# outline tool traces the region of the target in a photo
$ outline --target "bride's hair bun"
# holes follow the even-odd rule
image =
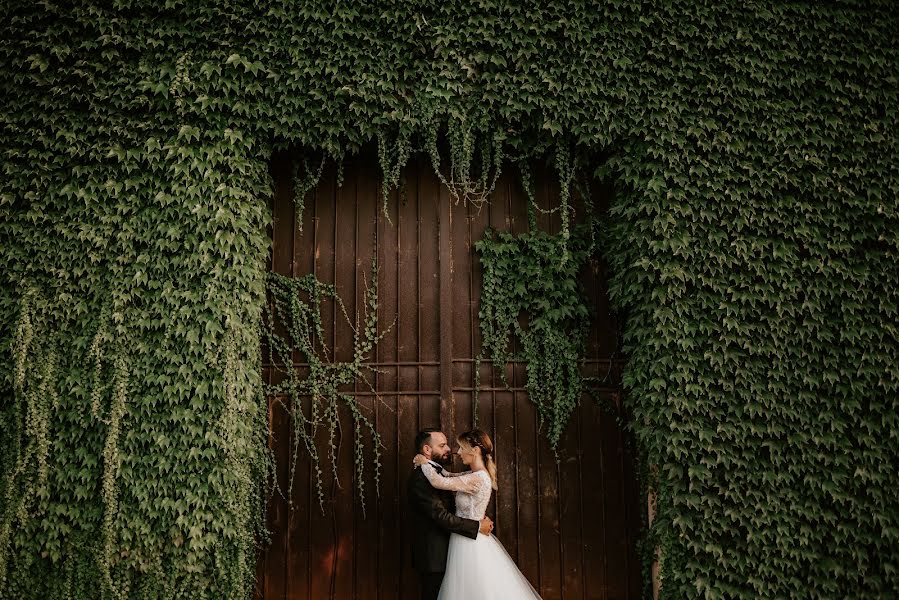
[[[479,429],[473,429],[459,435],[459,440],[464,442],[471,447],[477,447],[481,448],[483,456],[492,455],[494,450],[492,441],[487,433]]]
[[[497,489],[496,467],[494,457],[494,447],[491,439],[487,433],[479,429],[473,429],[459,435],[458,440],[473,448],[477,447],[481,449],[482,456],[484,460],[487,471],[491,478],[493,490]]]

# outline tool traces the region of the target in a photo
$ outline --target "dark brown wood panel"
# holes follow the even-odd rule
[[[366,492],[364,512],[353,477],[354,442],[349,414],[342,414],[337,481],[328,465],[323,470],[326,499],[324,510],[319,506],[309,459],[302,454],[291,479],[292,428],[284,399],[270,399],[271,444],[279,462],[277,473],[279,492],[272,499],[267,516],[273,542],[259,555],[257,598],[276,598],[381,600],[418,597],[418,580],[411,563],[405,490],[417,430],[434,425],[456,434],[472,427],[476,410],[479,424],[493,437],[497,454],[499,488],[487,512],[495,520],[497,537],[545,599],[606,599],[639,597],[641,577],[634,547],[641,520],[632,458],[614,418],[585,396],[565,433],[557,464],[539,427],[537,413],[524,392],[525,364],[504,366],[510,386],[505,389],[490,364],[482,364],[479,403],[474,402],[474,360],[480,349],[478,312],[482,275],[474,245],[489,227],[521,233],[528,229],[527,205],[513,166],[502,175],[489,204],[480,208],[453,204],[426,160],[411,162],[405,169],[405,191],[391,191],[383,214],[378,164],[371,152],[345,160],[341,186],[336,165],[328,165],[318,186],[307,195],[303,215],[295,215],[291,174],[300,153],[283,151],[272,158],[274,181],[272,270],[297,277],[313,272],[320,281],[335,285],[352,320],[362,314],[373,256],[378,268],[378,317],[381,330],[393,325],[369,359],[376,372],[348,388],[381,435],[381,483],[376,495],[371,462],[363,480]],[[618,354],[617,323],[610,311],[601,261],[595,257],[582,274],[585,290],[596,313],[589,337],[585,374],[606,377],[602,394],[609,403],[619,402],[621,360]],[[324,343],[339,361],[352,358],[353,329],[333,303],[323,303]],[[558,232],[558,212],[547,212],[558,203],[558,187],[552,172],[537,167],[534,176],[539,228]],[[593,201],[601,210],[610,191],[593,189]],[[327,456],[326,440],[320,439],[318,453]],[[577,215],[583,213],[583,202],[575,201]],[[264,377],[277,376],[266,367]],[[301,408],[309,414],[309,398]]]

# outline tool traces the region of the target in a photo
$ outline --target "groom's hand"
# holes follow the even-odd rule
[[[492,531],[493,527],[493,523],[490,518],[485,516],[480,522],[479,532],[485,535],[489,535]]]

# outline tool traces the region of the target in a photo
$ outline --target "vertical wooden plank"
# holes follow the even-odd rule
[[[495,534],[513,558],[520,560],[519,528],[520,504],[518,477],[521,463],[518,442],[518,431],[516,427],[516,398],[514,392],[502,389],[501,378],[496,375],[499,370],[506,371],[509,383],[514,385],[512,367],[508,365],[493,365],[486,356],[487,361],[481,367],[481,385],[498,390],[485,395],[492,396],[496,414],[494,425],[496,435],[495,440],[499,488],[496,499]],[[489,206],[483,208],[474,223],[472,235],[481,240],[487,227],[501,231],[508,230],[510,225],[508,208],[511,202],[507,178],[501,177]],[[483,276],[483,267],[478,259],[477,264],[477,303],[479,308]],[[478,339],[478,349],[481,345],[480,331],[474,332]]]
[[[381,397],[376,406],[377,426],[384,445],[383,452],[382,490],[379,502],[379,524],[378,547],[379,564],[377,585],[379,598],[384,600],[400,597],[400,563],[402,558],[400,517],[404,512],[401,507],[405,499],[405,490],[400,487],[398,441],[397,396],[389,393]],[[379,323],[382,331],[392,323],[395,329],[399,324],[393,322],[397,314],[398,290],[397,285],[397,227],[386,219],[379,205],[377,216],[377,243],[379,278]],[[395,331],[385,335],[376,347],[376,362],[395,362],[397,358],[397,340]],[[397,389],[396,368],[381,367],[376,377],[376,389],[380,392],[392,392]],[[398,190],[393,190],[388,197],[388,211],[395,224],[398,217]]]
[[[334,275],[336,262],[335,255],[335,210],[336,170],[333,164],[329,163],[324,170],[316,198],[316,213],[319,217],[315,233],[315,273],[318,280],[323,283],[335,284]],[[323,343],[328,348],[328,357],[333,357],[334,341],[334,329],[335,307],[333,301],[323,301],[321,305],[321,315],[324,338]]]
[[[418,400],[413,396],[397,396],[397,473],[402,512],[400,538],[398,550],[400,571],[398,597],[405,598],[415,598],[420,595],[418,574],[413,570],[411,554],[411,529],[409,512],[410,508],[406,493],[408,479],[412,472],[411,461],[415,454],[414,439],[419,429],[418,422]]]
[[[540,568],[539,555],[540,551],[538,534],[540,523],[538,512],[537,461],[538,456],[536,422],[536,411],[524,392],[514,392],[516,419],[516,460],[518,464],[518,476],[517,480],[518,498],[517,512],[518,524],[518,557],[520,569],[536,589],[540,590]]]
[[[538,495],[540,521],[539,525],[540,587],[541,596],[547,600],[561,597],[561,569],[559,500],[558,487],[558,467],[542,430],[539,434],[539,497]]]
[[[397,395],[384,395],[377,402],[378,430],[384,444],[382,455],[384,467],[381,476],[381,490],[378,504],[377,527],[377,552],[378,556],[376,584],[377,590],[377,598],[385,600],[400,596],[400,574],[402,557],[406,554],[401,547],[400,524],[400,515],[405,513],[401,507],[405,499],[405,490],[400,488],[399,466],[402,461],[399,451],[397,421]]]
[[[516,452],[514,412],[514,393],[506,391],[498,391],[494,393],[482,393],[482,397],[490,396],[495,406],[494,441],[496,454],[498,487],[496,494],[495,532],[513,559],[519,562],[518,543],[518,521],[517,517],[518,497],[516,471],[519,459]]]
[[[287,535],[290,541],[290,555],[288,559],[287,586],[287,599],[307,600],[311,593],[310,585],[311,555],[312,551],[309,530],[310,519],[317,517],[314,513],[317,507],[310,503],[311,459],[301,444],[299,451],[291,494],[291,503]],[[294,409],[302,412],[307,419],[311,413],[311,398],[305,396]],[[293,447],[294,430],[291,424],[290,446]]]
[[[419,193],[418,198],[418,286],[419,290],[418,323],[419,354],[418,383],[418,390],[440,390],[441,333],[440,326],[440,264],[443,259],[440,253],[439,198],[439,190],[440,182],[422,160],[418,164]],[[439,404],[424,406],[425,415],[434,410],[440,411]],[[423,401],[433,403],[433,399],[426,397]]]
[[[397,280],[398,284],[397,299],[397,329],[398,361],[413,364],[418,363],[419,351],[419,312],[418,307],[420,300],[419,292],[420,288],[418,266],[418,202],[417,195],[408,196],[405,202],[399,201],[398,218],[396,224],[399,253],[397,259],[398,271]],[[398,366],[398,390],[413,391],[418,390],[418,369],[414,366]],[[416,192],[418,185],[417,180],[415,184]]]
[[[452,380],[457,385],[470,388],[472,379],[471,364],[466,360],[473,358],[471,351],[474,324],[470,313],[472,257],[472,250],[469,237],[470,231],[470,223],[469,212],[472,206],[454,205],[452,200],[448,199],[448,211],[451,215],[450,242],[450,251],[451,277],[448,291],[449,302],[452,312],[451,318],[452,328],[451,334]],[[469,398],[464,401],[458,397],[455,401],[457,416],[456,424],[458,432],[465,431],[471,428],[473,421]]]
[[[333,488],[333,477],[328,450],[324,441],[319,441],[316,445],[322,465],[322,485],[326,500],[324,510],[320,507],[314,480],[310,482],[310,503],[311,507],[310,524],[310,595],[314,600],[330,597],[332,576],[335,570],[336,542],[333,524],[333,506],[328,496]],[[335,203],[336,169],[330,162],[325,168],[315,196],[314,212],[317,217],[317,224],[314,231],[315,257],[315,276],[322,283],[334,283],[335,255]],[[333,346],[335,308],[333,302],[322,302],[321,313],[325,343],[329,349],[329,356],[333,356]]]
[[[607,520],[606,527],[605,549],[607,553],[608,573],[618,575],[610,578],[609,598],[622,599],[627,597],[627,533],[625,525],[625,509],[623,499],[624,486],[621,457],[621,440],[617,426],[610,415],[603,414],[601,434],[605,464],[605,491],[604,498],[607,515],[615,516]]]
[[[419,277],[418,260],[420,175],[418,166],[413,163],[407,174],[407,187],[405,197],[397,197],[397,235],[399,256],[398,260],[397,293],[398,361],[417,362],[420,354],[419,321],[420,284]],[[408,478],[411,473],[411,461],[414,454],[414,437],[421,426],[419,399],[416,395],[398,395],[396,407],[397,446],[396,462],[399,504],[402,510],[399,526],[398,596],[402,596],[409,590],[418,595],[418,578],[412,567],[410,552],[411,538],[406,491]],[[413,367],[398,367],[397,390],[418,391],[418,369]]]
[[[290,552],[287,561],[287,599],[305,599],[309,598],[310,543],[308,529],[310,515],[309,490],[311,471],[311,464],[308,455],[301,449],[296,465],[291,492],[287,531]],[[305,211],[301,214],[297,214],[295,204],[292,200],[295,188],[291,185],[290,192],[291,200],[287,204],[294,209],[294,224],[302,223],[302,231],[294,225],[292,232],[292,249],[291,276],[296,277],[311,273],[314,267],[314,252],[313,243],[314,225],[313,220],[315,190],[310,191],[304,200]],[[308,416],[311,411],[311,399],[305,398],[292,409],[302,411]],[[302,155],[295,151],[292,155],[292,162],[302,160]],[[290,449],[294,446],[294,433],[292,425],[290,431]],[[293,361],[300,361],[304,358],[297,354]]]
[[[604,438],[606,442],[606,455],[609,462],[608,473],[612,476],[607,479],[607,488],[606,500],[609,514],[620,515],[618,519],[609,522],[606,546],[609,556],[609,569],[622,574],[614,580],[614,585],[610,590],[610,598],[627,598],[634,592],[629,589],[630,581],[629,573],[631,554],[629,546],[629,533],[627,497],[628,484],[625,480],[626,474],[622,431],[610,415],[604,413]]]
[[[352,361],[354,349],[353,345],[354,335],[352,322],[348,322],[346,316],[352,321],[356,316],[356,272],[359,267],[356,261],[356,189],[358,181],[358,165],[356,160],[346,158],[344,162],[344,184],[336,189],[335,200],[334,273],[334,282],[337,293],[343,302],[346,309],[347,316],[338,308],[335,314],[335,325],[334,360],[340,362]]]
[[[602,442],[585,447],[586,461],[582,468],[583,494],[583,503],[586,508],[583,521],[584,539],[584,585],[590,599],[608,600],[609,576],[607,561],[606,524],[607,520],[605,498],[607,494],[604,478],[606,461]],[[584,403],[581,411],[583,436],[585,440],[595,439],[604,434],[601,410],[594,402]]]
[[[523,489],[519,484],[519,476],[523,467],[522,458],[518,451],[519,441],[529,436],[522,438],[517,428],[519,393],[523,402],[527,402],[527,394],[498,390],[495,394],[496,401],[502,408],[497,411],[498,431],[502,431],[502,423],[513,429],[506,437],[513,441],[515,452],[507,451],[506,456],[514,463],[508,470],[507,476],[511,479],[512,493],[506,494],[505,500],[498,500],[498,517],[502,522],[504,513],[508,515],[501,529],[510,529],[515,536],[508,541],[506,547],[521,566],[525,561],[522,546],[527,550],[527,541],[521,545],[519,536],[522,531],[521,512],[520,507],[524,497],[533,497],[533,490]],[[501,231],[507,230],[517,235],[527,231],[527,219],[522,220],[515,217],[521,213],[522,204],[520,195],[516,195],[515,178],[507,173],[501,176],[497,184],[488,218],[489,226]],[[521,364],[514,363],[501,367],[506,374],[508,384],[515,388],[523,386],[525,373]],[[496,370],[491,367],[491,384],[498,389],[502,386],[502,380],[495,376]],[[521,349],[517,338],[513,337],[512,352],[517,354]],[[528,578],[536,585],[539,580],[539,572],[533,577]],[[537,457],[533,456],[526,460],[534,461]],[[523,514],[527,518],[528,510]],[[533,512],[533,506],[528,511]]]
[[[378,538],[379,490],[375,488],[374,468],[371,451],[374,440],[366,428],[364,435],[366,450],[366,474],[364,478],[365,510],[355,509],[354,543],[355,581],[356,598],[360,600],[376,600],[380,558]],[[360,159],[356,177],[356,284],[356,309],[360,317],[360,330],[364,328],[365,316],[369,309],[366,303],[367,289],[372,286],[371,273],[372,258],[376,255],[375,243],[376,205],[378,200],[376,164]],[[356,390],[362,393],[356,397],[361,411],[371,422],[376,422],[376,401],[365,381],[361,380],[356,383]],[[365,359],[370,362],[375,360],[374,354]]]
[[[541,530],[542,516],[540,512],[540,456],[536,409],[524,391],[514,392],[517,460],[519,464],[517,482],[519,494],[518,499],[519,566],[535,588],[541,590]],[[506,200],[503,206],[505,228],[515,234],[524,234],[528,230],[527,207],[523,195],[520,200],[514,197],[512,183],[508,182]],[[510,380],[514,389],[524,388],[526,380],[526,364],[517,362],[506,370],[511,372]],[[512,351],[517,354],[520,350],[519,340],[513,338]],[[497,219],[491,214],[491,222],[498,228]]]
[[[596,445],[589,443],[599,434],[598,423],[594,419],[598,418],[596,403],[590,396],[581,397],[581,405],[575,412],[573,418],[579,440],[580,459],[578,466],[578,476],[581,486],[579,501],[582,510],[580,529],[582,537],[581,548],[582,585],[586,597],[606,598],[606,579],[604,538],[605,534],[604,507],[597,504],[593,495],[598,495],[600,502],[603,494],[601,454],[597,455],[595,451]],[[582,280],[591,309],[595,310],[587,338],[586,354],[588,358],[598,358],[605,344],[600,342],[600,324],[608,321],[608,312],[603,309],[600,297],[602,292],[599,288],[603,274],[603,266],[596,252],[588,261]],[[591,369],[590,375],[598,374]]]
[[[399,332],[402,326],[399,320],[399,304],[401,295],[399,290],[398,203],[398,192],[392,191],[388,199],[388,209],[392,223],[384,215],[379,205],[377,215],[377,221],[379,289],[378,293],[379,315],[378,319],[380,331],[386,331],[387,327],[392,327],[391,331],[385,335],[377,345],[377,363],[394,363],[398,361]],[[397,391],[397,367],[393,364],[380,366],[378,376],[378,391]]]
[[[477,365],[474,360],[481,350],[481,335],[478,314],[482,289],[483,273],[475,245],[483,236],[489,213],[485,207],[478,209],[470,205],[467,208],[467,220],[466,255],[468,262],[466,286],[467,296],[464,300],[467,304],[466,314],[468,326],[468,351],[465,357],[473,362],[466,364],[467,368],[454,379],[457,382],[466,382],[469,387],[475,387]],[[482,407],[472,405],[472,418],[479,420]],[[489,430],[495,445],[496,441],[496,430]],[[495,411],[496,407],[492,394],[490,411]],[[496,416],[491,413],[491,418]],[[463,276],[466,271],[462,270]]]
[[[357,505],[354,454],[354,425],[348,410],[340,409],[341,432],[338,459],[340,483],[334,490],[335,531],[337,560],[332,582],[333,598],[353,598],[355,591],[354,586],[355,561],[353,541],[355,537],[354,515]],[[345,160],[343,185],[336,189],[335,252],[335,286],[338,294],[346,306],[349,319],[355,320],[356,314],[356,188],[359,176],[358,162],[353,158]],[[353,325],[348,322],[343,312],[338,310],[335,314],[335,333],[334,356],[336,361],[351,361],[353,357]],[[340,389],[344,392],[353,392],[353,385],[347,384]]]
[[[519,233],[526,231],[527,225],[526,221],[522,223],[516,223],[512,214],[515,203],[508,181],[496,196],[496,201],[491,204],[489,211],[489,226],[498,232],[508,232]],[[498,387],[503,385],[501,374],[505,375],[506,383],[511,384],[513,388],[517,387],[524,382],[524,371],[514,363],[503,365],[494,365],[493,373],[494,377],[493,386]],[[510,351],[515,355],[520,351],[518,337],[511,335]],[[516,367],[520,372],[516,381]]]
[[[439,288],[440,292],[439,311],[440,335],[440,381],[441,389],[440,418],[441,428],[450,440],[454,439],[456,434],[455,425],[455,403],[452,387],[452,329],[453,325],[452,300],[452,250],[450,237],[452,224],[452,213],[448,189],[444,186],[440,186],[438,199],[439,221]]]
[[[519,472],[523,458],[519,453],[516,408],[516,394],[510,391],[500,390],[490,394],[493,402],[495,443],[497,466],[498,489],[496,497],[495,531],[500,541],[518,564],[522,564],[521,547],[519,533],[521,501],[519,483]],[[479,212],[472,221],[472,237],[477,240],[483,239],[486,228],[507,229],[510,224],[506,207],[511,206],[514,187],[511,177],[506,173],[500,177],[490,205]],[[481,367],[481,380],[493,388],[500,388],[500,379],[495,376],[496,368],[488,361]],[[473,283],[477,293],[472,293],[479,311],[483,282],[483,268],[479,261],[475,261]],[[476,339],[476,348],[483,348],[479,326],[473,333]],[[501,369],[512,372],[503,365]],[[511,377],[508,382],[515,383]],[[529,577],[533,584],[534,578]]]
[[[311,457],[308,458],[310,464],[307,489],[307,499],[308,513],[307,526],[304,535],[309,550],[308,569],[306,577],[307,585],[307,600],[311,600],[313,596],[313,574],[318,547],[314,545],[313,530],[313,519],[318,519],[322,516],[317,497],[313,470],[311,466]],[[322,192],[322,186],[318,185],[315,189],[310,201],[312,220],[312,226],[310,230],[310,238],[312,251],[311,272],[318,278],[318,266],[317,262],[319,250],[320,220],[318,215],[322,205],[318,198]],[[321,344],[321,340],[317,340],[317,336],[313,336],[313,347]],[[311,414],[313,398],[309,398],[309,409]]]
[[[577,407],[572,414],[570,423],[562,440],[560,454],[560,482],[558,491],[560,508],[561,582],[561,597],[568,599],[582,598],[584,594],[583,583],[583,575],[582,496],[580,469],[584,460],[581,445],[579,413],[582,407]],[[582,402],[591,400],[582,398]]]
[[[570,470],[568,476],[572,478],[576,477],[580,488],[577,499],[577,508],[571,505],[567,498],[563,498],[563,537],[566,542],[563,546],[563,584],[566,597],[569,589],[580,589],[582,597],[593,597],[589,581],[592,574],[587,571],[587,549],[590,541],[588,535],[589,528],[586,524],[595,520],[596,507],[586,500],[587,490],[584,475],[585,470],[593,468],[595,458],[586,446],[596,433],[584,429],[585,413],[594,401],[590,396],[584,395],[581,399],[581,404],[572,414],[572,434],[577,436],[577,450],[579,457],[576,470]],[[602,320],[602,314],[599,310],[597,283],[602,274],[601,265],[598,259],[598,252],[594,252],[594,256],[589,258],[582,274],[581,280],[584,286],[584,292],[591,311],[591,325],[587,335],[585,352],[588,359],[597,357],[600,348],[598,323]],[[580,536],[577,551],[570,542],[567,537],[574,533],[573,519],[566,519],[568,509],[579,511],[577,529]],[[582,220],[591,217],[584,212],[584,199],[577,196],[575,203]],[[575,582],[571,569],[575,566],[579,568],[580,574]],[[595,207],[596,189],[591,187]],[[568,489],[563,477],[563,494]],[[593,368],[588,370],[590,376],[595,375]]]

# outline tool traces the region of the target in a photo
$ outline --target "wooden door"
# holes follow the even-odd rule
[[[276,495],[268,507],[272,541],[259,558],[258,596],[267,599],[418,599],[418,581],[411,565],[405,486],[414,452],[413,439],[419,428],[439,426],[451,437],[472,427],[473,364],[481,343],[477,319],[482,274],[473,245],[488,227],[522,233],[527,229],[526,202],[517,178],[504,173],[489,205],[480,209],[453,204],[427,161],[411,161],[405,172],[405,193],[392,192],[388,200],[389,222],[381,210],[379,168],[372,152],[345,160],[341,187],[333,164],[328,166],[318,186],[307,195],[301,217],[295,213],[291,175],[298,154],[285,152],[274,155],[271,169],[274,177],[272,271],[295,276],[314,273],[319,280],[335,285],[349,312],[362,311],[366,279],[374,255],[378,266],[379,323],[383,327],[396,322],[370,358],[380,371],[371,379],[378,398],[358,384],[352,389],[382,437],[382,474],[378,497],[373,492],[373,476],[365,478],[366,508],[364,514],[353,484],[353,451],[347,415],[339,454],[339,487],[325,467],[325,490],[332,495],[323,514],[316,499],[309,461],[303,455],[296,468],[290,501]],[[507,368],[510,389],[504,388],[488,366],[481,366],[480,424],[495,440],[499,488],[487,513],[496,521],[496,535],[544,599],[604,599],[640,597],[640,574],[634,546],[641,520],[632,458],[614,418],[586,396],[574,414],[563,439],[560,463],[554,460],[524,390],[525,366],[518,363]],[[617,325],[609,310],[601,263],[593,259],[582,278],[596,313],[588,344],[587,374],[608,375],[602,394],[606,401],[618,403],[622,362],[618,355]],[[285,409],[272,402],[270,413],[280,489],[288,490],[291,427]],[[338,361],[352,357],[353,332],[332,304],[322,306],[326,341]],[[551,172],[535,172],[537,199],[544,209],[557,204],[558,187]],[[558,216],[541,213],[539,227],[558,232]],[[601,206],[607,200],[600,191],[593,200]]]

